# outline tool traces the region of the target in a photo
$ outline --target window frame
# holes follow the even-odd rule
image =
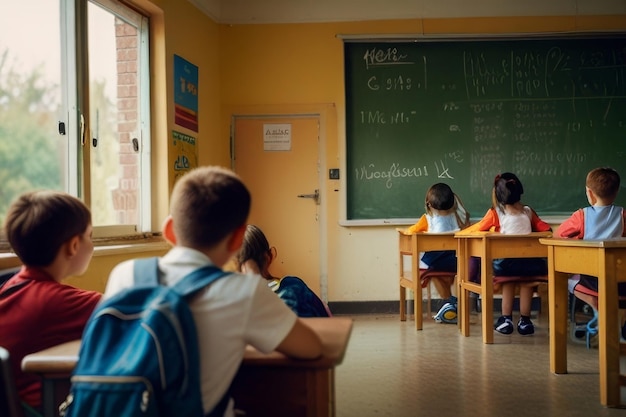
[[[66,173],[62,181],[66,192],[79,198],[91,209],[91,190],[99,185],[92,184],[90,176],[90,163],[91,151],[89,110],[88,21],[87,9],[90,3],[102,8],[137,27],[139,36],[137,50],[138,93],[137,97],[138,109],[139,168],[138,211],[138,222],[134,225],[102,225],[94,226],[93,235],[95,241],[101,243],[124,241],[153,237],[152,228],[152,149],[151,94],[150,17],[127,3],[117,0],[58,0],[60,12],[61,74],[61,103],[58,123],[64,122],[66,127],[65,141],[67,160]],[[0,228],[0,253],[10,249],[3,228]]]

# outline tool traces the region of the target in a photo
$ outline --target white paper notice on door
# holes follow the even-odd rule
[[[291,151],[291,124],[263,124],[264,133],[263,135],[264,145],[264,151]]]

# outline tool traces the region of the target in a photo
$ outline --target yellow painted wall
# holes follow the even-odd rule
[[[345,138],[345,105],[343,81],[343,49],[340,35],[367,35],[420,34],[427,35],[573,32],[595,30],[626,30],[626,16],[567,16],[563,17],[515,17],[493,18],[429,19],[307,24],[220,25],[219,32],[222,106],[221,135],[224,141],[229,136],[230,119],[233,113],[242,114],[249,108],[249,114],[274,113],[278,107],[282,113],[301,113],[307,108],[330,108],[337,120],[330,122],[325,140],[326,167],[341,167],[345,176],[343,145]],[[338,224],[343,202],[342,192],[332,193],[338,182],[326,180],[326,188],[330,198],[323,202],[322,210],[327,219],[326,242],[324,250],[326,269],[322,274],[327,276],[328,301],[340,301],[398,300],[398,259],[395,227],[374,226],[370,227],[343,227]],[[491,204],[485,201],[485,209]]]

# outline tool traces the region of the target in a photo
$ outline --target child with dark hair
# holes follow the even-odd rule
[[[267,280],[270,287],[299,317],[327,317],[331,315],[327,306],[306,284],[301,278],[293,276],[287,276],[280,278],[273,276],[268,269],[277,255],[276,248],[270,245],[263,231],[257,225],[247,225],[242,245],[235,258],[237,270],[241,272],[258,274]]]
[[[425,197],[425,212],[420,218],[417,223],[406,229],[404,233],[415,233],[422,232],[441,233],[458,231],[468,226],[470,217],[461,200],[452,190],[450,186],[444,183],[435,183],[427,191]],[[420,269],[450,272],[457,272],[457,260],[455,251],[430,251],[423,253],[420,259]],[[452,294],[453,279],[433,278],[433,282],[437,291],[443,300],[443,304],[438,313],[432,317],[438,322],[442,322],[441,317],[443,312],[452,307],[456,310],[457,299]],[[453,323],[455,319],[448,321]]]
[[[504,258],[493,260],[493,272],[495,276],[504,277],[500,282],[502,291],[502,315],[497,321],[494,326],[495,331],[501,334],[508,335],[514,332],[514,325],[512,319],[512,313],[516,287],[519,286],[520,304],[520,318],[517,324],[517,330],[522,335],[534,335],[534,325],[530,318],[533,292],[537,282],[544,280],[547,273],[547,262],[545,258]],[[493,231],[505,234],[526,234],[539,231],[550,231],[551,227],[539,217],[533,209],[521,203],[521,197],[524,192],[522,183],[514,173],[505,172],[495,177],[492,195],[492,206],[481,220],[463,231],[463,233],[469,233],[477,231]]]
[[[23,263],[23,268],[0,287],[0,344],[9,351],[19,394],[23,402],[36,409],[41,407],[41,379],[35,375],[23,373],[20,365],[24,356],[62,343],[80,338],[86,323],[101,297],[101,293],[78,289],[60,282],[69,276],[80,275],[85,272],[93,252],[91,217],[89,210],[80,200],[67,194],[53,191],[41,191],[23,194],[14,201],[8,211],[4,226],[5,233],[13,250]]]

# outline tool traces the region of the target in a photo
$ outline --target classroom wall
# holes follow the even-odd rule
[[[304,105],[314,106],[328,103],[334,105],[337,122],[326,137],[326,166],[333,167],[336,160],[345,174],[343,146],[345,139],[345,126],[343,78],[343,54],[341,35],[373,35],[408,34],[439,35],[452,34],[580,32],[596,30],[626,30],[626,15],[614,16],[562,16],[542,17],[444,18],[296,24],[239,24],[219,25],[222,98],[222,139],[228,138],[231,114],[235,108],[254,107],[254,114],[271,113],[277,106],[283,112],[299,113]],[[325,234],[328,238],[325,246],[327,287],[328,302],[398,300],[398,263],[396,226],[345,227],[340,225],[342,206],[345,202],[342,188],[339,193],[322,202],[322,212],[327,218]],[[327,179],[327,190],[337,186]],[[416,207],[416,218],[421,214],[421,208]],[[477,218],[484,213],[473,213]],[[485,211],[490,204],[485,201]],[[420,193],[426,190],[415,190]]]

